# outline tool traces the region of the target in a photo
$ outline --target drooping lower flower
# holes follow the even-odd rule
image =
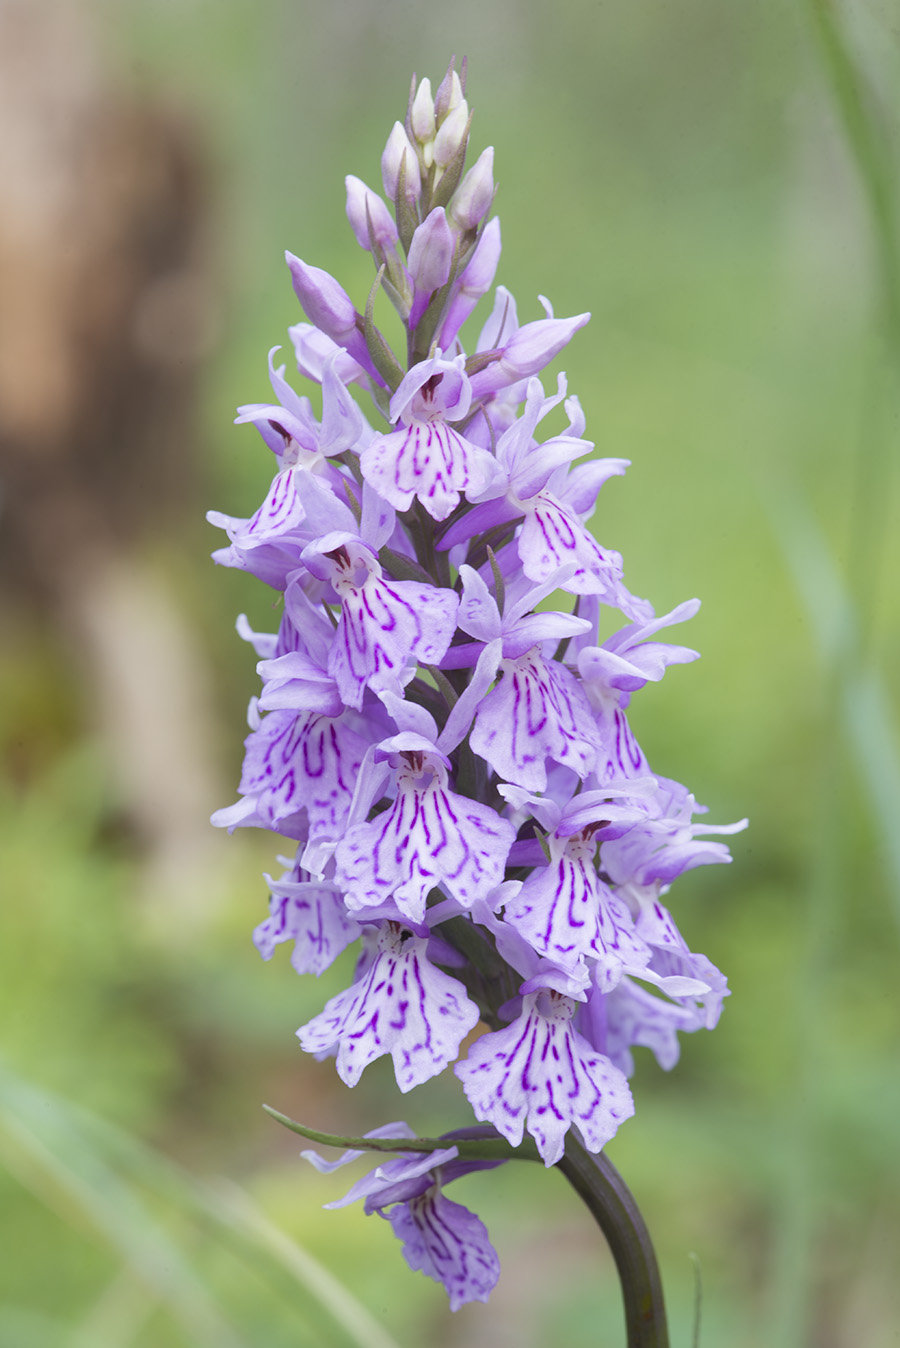
[[[445,1287],[452,1311],[473,1300],[486,1301],[500,1276],[499,1260],[483,1223],[472,1211],[446,1197],[443,1191],[445,1184],[475,1171],[494,1168],[499,1161],[459,1161],[457,1147],[451,1145],[426,1155],[411,1153],[381,1164],[351,1188],[343,1198],[324,1205],[328,1208],[340,1208],[363,1198],[366,1214],[376,1213],[386,1219],[403,1245],[404,1258],[412,1270],[422,1272]],[[360,1151],[348,1151],[336,1163],[323,1163],[315,1151],[302,1153],[316,1168],[332,1170],[360,1156]],[[366,1135],[370,1137],[402,1137],[407,1125],[392,1124]]]

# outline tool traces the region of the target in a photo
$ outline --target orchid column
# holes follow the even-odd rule
[[[356,177],[347,178],[347,216],[376,270],[371,293],[359,307],[334,278],[288,253],[291,281],[308,320],[289,329],[298,371],[322,390],[315,403],[295,392],[269,353],[272,402],[242,406],[237,420],[255,424],[276,462],[267,498],[249,520],[210,514],[230,539],[215,560],[249,571],[284,596],[278,633],[256,634],[242,617],[237,628],[258,655],[262,694],[252,700],[239,802],[213,816],[218,825],[267,827],[297,846],[270,884],[270,914],[254,935],[263,957],[290,941],[295,970],[320,975],[351,944],[360,946],[352,983],[298,1032],[301,1045],[355,1086],[369,1062],[390,1053],[400,1091],[408,1091],[452,1065],[479,1126],[463,1126],[439,1139],[418,1139],[404,1123],[387,1124],[358,1139],[330,1138],[284,1120],[308,1137],[351,1146],[337,1163],[305,1153],[321,1169],[335,1168],[365,1149],[398,1154],[348,1193],[390,1220],[409,1265],[444,1283],[453,1308],[489,1296],[500,1268],[481,1221],[443,1193],[456,1176],[518,1158],[560,1167],[604,1227],[622,1273],[630,1344],[663,1344],[667,1336],[655,1260],[636,1207],[601,1150],[635,1109],[628,1083],[634,1046],[648,1047],[666,1070],[678,1059],[678,1032],[714,1027],[727,991],[724,975],[684,942],[662,898],[682,871],[729,858],[725,844],[697,837],[739,829],[692,822],[700,808],[683,785],[655,776],[627,721],[631,696],[697,652],[658,640],[663,629],[693,616],[695,599],[662,616],[626,588],[620,555],[600,544],[586,526],[605,481],[626,471],[625,459],[593,459],[581,408],[562,375],[549,393],[538,376],[590,317],[556,318],[544,299],[544,316],[520,325],[514,298],[501,285],[470,355],[460,330],[493,284],[501,250],[490,148],[464,173],[471,121],[462,79],[451,66],[433,97],[428,79],[413,85],[405,122],[394,124],[382,158],[383,198]],[[381,290],[399,311],[407,349],[394,351],[375,325],[374,305]]]

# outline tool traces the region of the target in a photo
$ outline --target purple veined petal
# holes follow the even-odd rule
[[[366,480],[397,510],[408,510],[414,499],[418,499],[431,516],[439,522],[447,518],[459,503],[461,495],[478,494],[492,479],[495,463],[488,452],[470,442],[452,427],[440,420],[405,426],[385,435],[377,435],[361,455],[361,467]]]
[[[270,960],[276,945],[289,941],[295,942],[290,963],[299,974],[312,973],[318,976],[360,935],[361,928],[346,912],[339,890],[331,882],[310,880],[297,864],[277,881],[265,875],[270,891],[270,916],[256,928],[253,934],[254,943],[263,959]]]
[[[713,1028],[718,1021],[724,997],[728,995],[727,979],[705,956],[690,951],[667,909],[657,901],[643,904],[635,925],[639,934],[654,950],[649,973],[636,975],[647,978],[650,973],[655,974],[666,991],[676,980],[693,980],[699,983],[702,989],[699,994],[693,989],[684,989],[688,996],[698,996],[699,1003],[705,1007],[706,1027]],[[679,989],[672,985],[670,989],[678,995]]]
[[[263,720],[259,728],[248,735],[240,793],[254,798],[256,811],[269,827],[282,832],[284,823],[305,808],[309,821],[310,840],[339,838],[345,827],[356,780],[368,744],[340,717],[334,718],[311,713],[272,711]]]
[[[595,775],[600,783],[609,783],[625,778],[643,778],[650,775],[649,764],[632,731],[625,711],[616,705],[611,711],[601,711],[598,721],[601,739],[601,746],[595,766]]]
[[[504,781],[535,791],[543,791],[547,785],[546,760],[555,761],[586,777],[594,766],[600,741],[590,706],[574,676],[562,665],[546,661],[537,646],[516,659],[502,661],[503,677],[480,705],[469,741],[474,752],[487,761]]]
[[[513,827],[489,807],[448,790],[446,770],[437,753],[412,748],[400,751],[396,798],[391,806],[373,820],[353,826],[336,850],[336,881],[343,890],[348,908],[354,913],[380,906],[392,899],[403,916],[420,924],[424,919],[427,896],[432,889],[441,885],[464,909],[483,899],[503,880],[505,860],[514,839]]]
[[[480,1019],[478,1008],[468,998],[462,985],[429,963],[425,953],[428,940],[408,934],[397,923],[387,923],[379,935],[375,956],[368,970],[352,988],[332,999],[322,1013],[297,1032],[304,1051],[323,1055],[337,1047],[337,1071],[347,1086],[355,1086],[367,1064],[390,1052],[399,1089],[404,1092],[440,1073],[457,1056],[461,1042]]]
[[[302,558],[312,571],[331,581],[341,601],[342,611],[329,658],[329,673],[334,677],[345,705],[360,709],[366,685],[377,693],[388,690],[402,697],[406,672],[414,662],[439,664],[453,636],[459,599],[455,592],[416,582],[386,582],[381,575],[381,569],[370,548],[344,534],[327,535],[303,551]]]
[[[652,950],[636,933],[633,919],[625,906],[600,879],[594,866],[595,841],[582,832],[564,841],[551,838],[551,860],[548,866],[534,868],[514,900],[505,907],[504,916],[538,952],[566,971],[574,971],[584,959],[596,961],[594,976],[597,986],[606,992],[616,985],[626,970],[635,971],[649,965]]]
[[[525,1127],[534,1138],[545,1165],[554,1165],[563,1154],[566,1132],[575,1125],[589,1151],[598,1152],[615,1134],[620,1124],[635,1112],[625,1076],[608,1059],[596,1053],[571,1024],[575,1001],[552,990],[526,994],[521,1016],[505,1029],[483,1035],[472,1044],[466,1059],[454,1067],[477,1119],[492,1123],[515,1147],[521,1143]]]
[[[365,369],[341,347],[323,332],[312,324],[302,322],[288,327],[288,334],[292,342],[298,369],[305,377],[316,383],[322,383],[326,366],[333,357],[335,372],[345,385],[355,382],[366,385],[368,381]]]
[[[452,1312],[472,1301],[487,1301],[499,1277],[500,1265],[486,1228],[479,1218],[467,1208],[448,1199],[438,1187],[431,1187],[425,1194],[395,1206],[383,1214],[390,1223],[397,1238],[402,1241],[404,1258],[412,1271],[420,1271],[445,1287]]]
[[[549,492],[543,491],[529,503],[523,527],[518,540],[518,553],[526,575],[536,583],[543,581],[555,570],[567,562],[575,562],[576,570],[562,588],[576,594],[597,594],[616,606],[622,578],[622,559],[618,553],[603,549],[575,515],[571,514]]]
[[[576,1019],[579,1029],[596,1049],[605,1055],[629,1077],[634,1073],[634,1061],[631,1049],[636,1046],[650,1048],[662,1070],[669,1071],[675,1066],[680,1055],[679,1032],[694,1032],[704,1027],[704,1015],[695,1004],[686,1005],[655,996],[625,976],[611,993],[592,992],[586,1005],[578,1008]]]
[[[312,602],[302,585],[303,574],[291,577],[285,589],[284,600],[284,616],[279,634],[277,656],[301,650],[320,671],[326,670],[334,631],[333,624],[326,615],[323,606]]]

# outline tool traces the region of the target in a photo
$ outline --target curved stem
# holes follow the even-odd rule
[[[631,1193],[616,1169],[603,1155],[592,1156],[570,1133],[567,1140],[565,1157],[556,1165],[585,1203],[607,1240],[618,1270],[624,1301],[628,1348],[668,1348],[669,1340],[662,1286],[656,1257],[647,1227]]]

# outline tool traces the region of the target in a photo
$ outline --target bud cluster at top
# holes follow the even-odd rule
[[[678,1033],[715,1025],[727,990],[724,975],[684,941],[662,897],[689,867],[730,860],[725,844],[698,837],[744,827],[703,825],[687,788],[653,773],[627,719],[631,695],[698,653],[658,639],[662,629],[690,618],[700,605],[690,599],[662,617],[625,587],[622,559],[586,528],[602,486],[627,468],[626,459],[592,457],[581,408],[561,374],[549,394],[538,376],[590,317],[545,315],[520,325],[515,300],[501,285],[469,354],[459,331],[493,284],[501,252],[490,148],[465,172],[471,120],[463,82],[452,66],[433,96],[429,80],[413,83],[405,122],[394,123],[381,161],[385,199],[356,177],[347,177],[347,216],[358,243],[372,254],[376,274],[371,293],[359,307],[334,277],[288,253],[287,264],[306,319],[289,330],[298,371],[321,389],[316,411],[269,356],[273,401],[241,406],[237,421],[253,423],[275,458],[275,474],[264,501],[249,519],[209,514],[230,540],[215,560],[250,572],[284,596],[278,632],[257,634],[242,617],[237,628],[256,651],[263,690],[252,701],[239,801],[213,816],[217,825],[269,828],[297,845],[269,886],[271,911],[254,936],[263,957],[289,941],[296,971],[320,974],[354,942],[360,951],[351,985],[297,1032],[302,1046],[355,1085],[368,1063],[390,1054],[400,1090],[406,1092],[452,1064],[475,1116],[518,1146],[527,1130],[547,1166],[560,1160],[570,1128],[596,1153],[634,1111],[629,1085],[634,1046],[648,1047],[665,1069],[678,1059]],[[350,1191],[390,1219],[410,1263],[446,1285],[453,1307],[488,1294],[498,1275],[497,1259],[478,1218],[442,1195],[448,1179],[488,1163],[461,1162],[450,1144],[430,1157],[402,1156]],[[390,297],[404,324],[407,351],[395,352],[374,323],[378,289]]]

